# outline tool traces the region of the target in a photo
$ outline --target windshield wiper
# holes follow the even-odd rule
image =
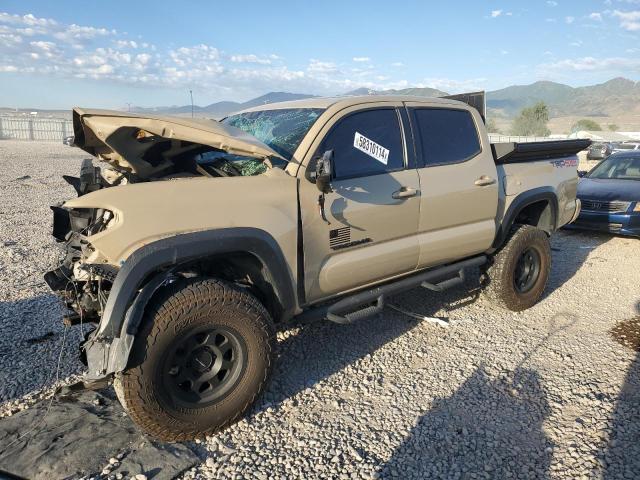
[[[225,172],[233,176],[242,176],[242,172],[234,165],[232,161],[225,159],[220,159],[225,162],[225,165],[229,167],[232,171],[234,173]]]

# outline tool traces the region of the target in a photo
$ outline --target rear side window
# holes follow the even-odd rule
[[[423,165],[427,166],[453,164],[463,162],[475,156],[481,151],[480,142],[474,120],[470,112],[464,110],[433,108],[418,108],[413,110],[413,122],[418,150]]]
[[[374,109],[352,114],[340,120],[327,135],[318,153],[322,154],[326,150],[333,150],[334,154],[335,179],[374,175],[404,168],[404,150],[398,117],[395,109],[389,109]]]

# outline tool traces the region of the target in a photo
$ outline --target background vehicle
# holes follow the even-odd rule
[[[579,228],[605,231],[625,235],[640,236],[640,151],[636,150],[616,152],[595,167],[580,180],[578,187],[577,195],[583,205],[579,217],[572,226]]]
[[[608,142],[604,142],[602,143],[594,143],[588,148],[587,155],[587,160],[601,160],[608,157],[612,153],[613,149],[612,144]]]
[[[459,101],[398,96],[319,98],[261,106],[219,121],[134,115],[121,112],[74,110],[75,144],[105,163],[103,169],[85,161],[79,178],[68,178],[80,196],[54,208],[54,236],[67,245],[64,263],[44,277],[72,311],[66,317],[67,323],[92,322],[97,325],[82,346],[88,365],[87,383],[114,380],[117,393],[128,412],[144,431],[164,439],[187,439],[212,433],[241,417],[267,385],[274,358],[274,328],[292,319],[307,321],[323,318],[346,324],[382,312],[386,296],[420,285],[437,292],[462,283],[465,269],[483,267],[487,294],[508,309],[520,311],[536,303],[545,288],[551,261],[548,235],[578,216],[576,153],[588,147],[589,141],[579,140],[521,144],[490,144],[480,112]]]
[[[613,152],[630,151],[636,150],[640,149],[640,143],[632,142],[617,142],[619,143],[615,143],[611,146],[613,147]]]

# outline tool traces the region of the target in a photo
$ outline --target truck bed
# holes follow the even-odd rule
[[[498,214],[501,222],[509,206],[517,199],[520,194],[528,192],[552,192],[557,199],[556,223],[555,227],[559,228],[572,220],[578,207],[576,201],[576,195],[578,180],[577,172],[578,162],[577,153],[590,146],[591,140],[562,140],[525,143],[500,143],[492,144],[492,151],[504,193],[504,210]]]

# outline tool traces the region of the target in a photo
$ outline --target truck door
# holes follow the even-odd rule
[[[422,192],[419,225],[419,237],[420,251],[418,268],[426,267],[483,252],[491,247],[496,232],[495,220],[498,202],[498,177],[489,142],[480,116],[477,111],[458,105],[430,107],[418,104],[407,103],[416,149],[418,168]]]
[[[315,184],[301,179],[300,195],[304,248],[304,268],[306,301],[313,301],[415,270],[418,261],[419,245],[416,237],[420,202],[420,189],[417,171],[407,160],[407,149],[399,110],[395,105],[379,104],[363,110],[362,105],[344,110],[328,122],[312,150],[314,159],[329,150],[333,150],[333,178],[331,184],[332,191],[324,195],[324,221],[318,202],[320,194]]]

